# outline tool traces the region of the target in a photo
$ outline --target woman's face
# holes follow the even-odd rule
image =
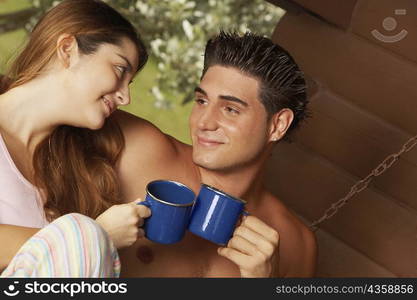
[[[101,44],[95,53],[88,55],[77,55],[77,59],[73,59],[71,65],[67,70],[64,82],[66,118],[65,122],[69,125],[94,129],[98,129],[102,127],[106,118],[120,105],[126,105],[130,103],[130,98],[129,85],[136,72],[138,65],[138,58],[136,46],[129,38],[122,38],[120,45],[106,44]]]

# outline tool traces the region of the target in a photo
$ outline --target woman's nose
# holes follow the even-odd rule
[[[121,106],[122,106],[130,104],[130,91],[128,86],[126,87],[121,88],[115,93],[117,104]]]

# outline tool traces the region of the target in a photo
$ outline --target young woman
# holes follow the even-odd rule
[[[149,214],[149,209],[135,203],[121,204],[121,194],[115,169],[117,160],[124,146],[124,138],[118,125],[109,117],[118,106],[128,104],[130,100],[128,84],[147,61],[146,49],[132,25],[116,11],[106,4],[98,0],[64,0],[42,17],[33,30],[25,47],[17,57],[0,85],[0,239],[3,245],[0,249],[0,271],[7,267],[1,276],[118,276],[120,266],[116,249],[130,245],[144,232],[137,228]]]

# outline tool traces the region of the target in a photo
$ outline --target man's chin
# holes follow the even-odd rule
[[[194,164],[202,168],[209,169],[216,169],[216,160],[212,158],[203,157],[194,155],[193,158],[193,160]]]
[[[225,164],[221,163],[221,161],[214,159],[209,159],[211,160],[205,159],[203,159],[197,157],[193,158],[193,160],[194,164],[201,168],[211,171],[217,172],[215,171],[222,172],[226,172],[231,168],[230,164]]]

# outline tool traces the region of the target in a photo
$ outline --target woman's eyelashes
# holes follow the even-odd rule
[[[121,78],[123,78],[125,76],[127,69],[127,67],[125,66],[120,65],[116,65],[116,70],[117,70],[120,77]]]

